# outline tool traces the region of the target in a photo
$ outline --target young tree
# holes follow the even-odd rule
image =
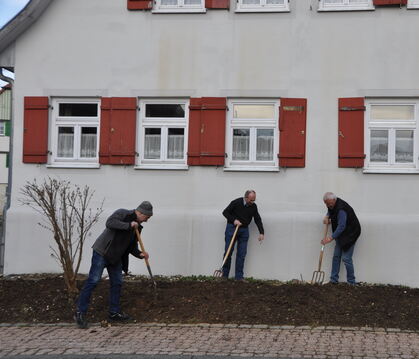
[[[32,182],[27,181],[20,192],[23,196],[19,202],[32,208],[43,216],[42,222],[38,224],[52,232],[56,246],[51,248],[53,252],[52,254],[60,264],[63,270],[64,278],[70,297],[75,297],[78,292],[76,281],[83,253],[83,246],[87,236],[93,225],[97,222],[102,211],[103,201],[99,207],[93,210],[89,207],[94,193],[88,186],[81,187],[77,185],[73,185],[68,181],[54,179],[49,177],[38,185],[35,178]]]

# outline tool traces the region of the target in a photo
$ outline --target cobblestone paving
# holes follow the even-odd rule
[[[410,359],[419,358],[419,332],[400,331],[396,329],[321,327],[314,328],[306,327],[252,325],[214,325],[204,324],[192,325],[134,324],[106,327],[95,325],[86,330],[80,330],[71,325],[9,325],[1,324],[0,329],[0,358],[17,356],[48,357],[67,355],[69,357],[83,355],[87,357],[93,355],[164,355],[198,357],[203,356],[268,357],[277,358],[336,358],[340,359],[373,358],[395,358]]]

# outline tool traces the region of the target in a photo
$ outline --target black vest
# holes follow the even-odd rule
[[[339,243],[343,250],[347,250],[357,240],[360,235],[361,231],[361,227],[358,219],[354,211],[350,205],[341,199],[337,198],[335,205],[333,209],[329,209],[329,213],[332,225],[333,232],[335,231],[338,225],[338,214],[340,210],[344,210],[347,216],[346,227],[339,237],[336,239]]]

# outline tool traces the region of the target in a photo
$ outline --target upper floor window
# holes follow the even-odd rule
[[[206,12],[204,0],[155,0],[153,8],[153,12],[169,12],[167,13],[174,12]]]
[[[371,100],[367,105],[366,112],[366,126],[365,130],[366,148],[366,156],[365,169],[377,172],[415,172],[419,170],[418,163],[418,107],[419,101],[375,101]]]
[[[419,9],[419,0],[408,0],[407,7],[407,8],[414,9],[414,8]]]
[[[279,101],[273,100],[256,100],[252,101],[248,100],[232,100],[229,105],[230,111],[228,112],[227,131],[227,151],[226,168],[241,170],[278,170],[278,157],[277,157],[279,145],[278,126],[278,115]]]
[[[1,121],[0,119],[0,136],[4,136],[6,131],[6,125],[5,121]]]
[[[237,0],[236,12],[285,12],[289,11],[289,0]]]
[[[98,163],[98,149],[99,143],[98,139],[99,133],[99,100],[71,99],[53,99],[50,144],[50,162],[52,165],[91,166]]]
[[[342,11],[349,10],[374,10],[373,0],[320,0],[319,5],[319,11],[337,11],[344,10]]]
[[[137,149],[140,154],[139,161],[141,168],[163,168],[182,169],[187,168],[186,155],[188,133],[189,104],[189,100],[147,100],[140,103],[140,122]]]

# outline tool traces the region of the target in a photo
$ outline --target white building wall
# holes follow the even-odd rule
[[[357,280],[362,281],[419,286],[419,243],[416,239],[419,222],[418,206],[417,175],[365,174],[361,170],[337,168],[337,97],[376,96],[419,96],[419,74],[416,70],[419,57],[419,12],[395,8],[378,9],[374,11],[321,13],[311,9],[309,0],[291,0],[291,12],[280,14],[237,14],[232,10],[208,10],[206,14],[153,14],[149,12],[127,12],[125,0],[62,0],[53,2],[41,18],[16,42],[15,111],[12,205],[7,218],[5,273],[48,272],[61,270],[50,256],[51,235],[37,224],[42,218],[19,203],[19,190],[27,180],[54,176],[94,188],[97,200],[105,199],[105,211],[86,245],[82,273],[89,269],[90,246],[103,228],[106,217],[118,208],[134,208],[144,199],[150,200],[155,208],[155,215],[144,227],[143,236],[154,274],[211,274],[221,264],[225,221],[221,213],[228,203],[249,188],[257,190],[257,201],[266,231],[266,241],[259,245],[255,226],[251,225],[251,236],[245,270],[247,276],[285,280],[302,277],[309,280],[318,263],[324,206],[321,199],[324,191],[333,191],[353,206],[362,224],[362,233],[355,250],[354,258]],[[23,96],[87,96],[190,97],[212,96],[235,97],[302,97],[308,99],[306,168],[282,170],[277,173],[229,172],[213,167],[190,167],[188,171],[136,170],[131,167],[103,166],[99,169],[55,169],[22,163]],[[333,245],[328,245],[324,259],[325,271],[330,270]],[[144,263],[132,259],[132,272],[146,274]]]

